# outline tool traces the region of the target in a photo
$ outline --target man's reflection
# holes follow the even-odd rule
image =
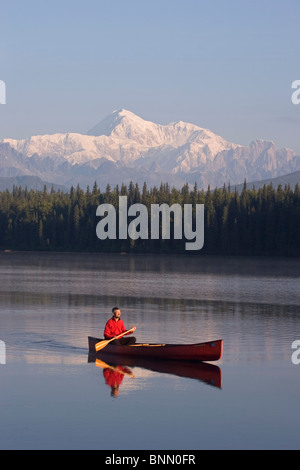
[[[106,383],[111,389],[111,396],[116,398],[119,394],[119,388],[121,385],[125,375],[127,375],[133,378],[134,376],[132,372],[128,367],[119,365],[115,366],[112,366],[96,358],[96,366],[103,368],[103,375]]]

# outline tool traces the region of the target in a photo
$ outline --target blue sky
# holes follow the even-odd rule
[[[299,0],[208,0],[150,0],[115,0],[55,1],[12,0],[1,3],[0,51],[1,55],[0,79],[5,81],[7,90],[6,105],[0,105],[0,137],[22,138],[37,134],[63,132],[85,132],[115,109],[126,108],[145,119],[164,124],[173,121],[184,120],[210,129],[228,140],[244,144],[258,138],[273,140],[279,147],[287,146],[300,153],[300,107],[291,103],[291,82],[300,78],[300,30],[299,26],[300,4]]]

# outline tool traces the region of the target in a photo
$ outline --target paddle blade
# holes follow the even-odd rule
[[[105,347],[109,342],[109,340],[106,340],[96,343],[95,347],[96,351],[99,351]]]

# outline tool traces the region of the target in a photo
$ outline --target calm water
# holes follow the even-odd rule
[[[185,257],[59,254],[1,253],[0,258],[0,422],[0,449],[186,449],[300,449],[299,422],[300,366],[292,363],[292,342],[300,339],[300,317],[299,260],[204,258],[194,259]],[[120,306],[126,327],[136,326],[137,341],[190,343],[224,338],[224,355],[213,367],[202,368],[195,366],[179,370],[166,364],[159,365],[129,364],[116,374],[116,363],[96,363],[88,359],[87,336],[101,337],[105,323],[114,305]],[[119,395],[114,398],[106,378],[112,374],[120,378]]]

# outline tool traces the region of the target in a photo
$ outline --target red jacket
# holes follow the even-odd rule
[[[110,387],[119,386],[120,386],[123,380],[124,376],[124,375],[122,372],[122,366],[116,366],[121,368],[119,373],[118,370],[112,370],[109,368],[107,368],[103,370],[103,374],[105,379],[106,384],[110,386]]]
[[[105,339],[110,339],[126,331],[124,323],[122,319],[120,319],[117,321],[112,317],[111,319],[107,321],[106,326],[105,324],[104,335]]]

